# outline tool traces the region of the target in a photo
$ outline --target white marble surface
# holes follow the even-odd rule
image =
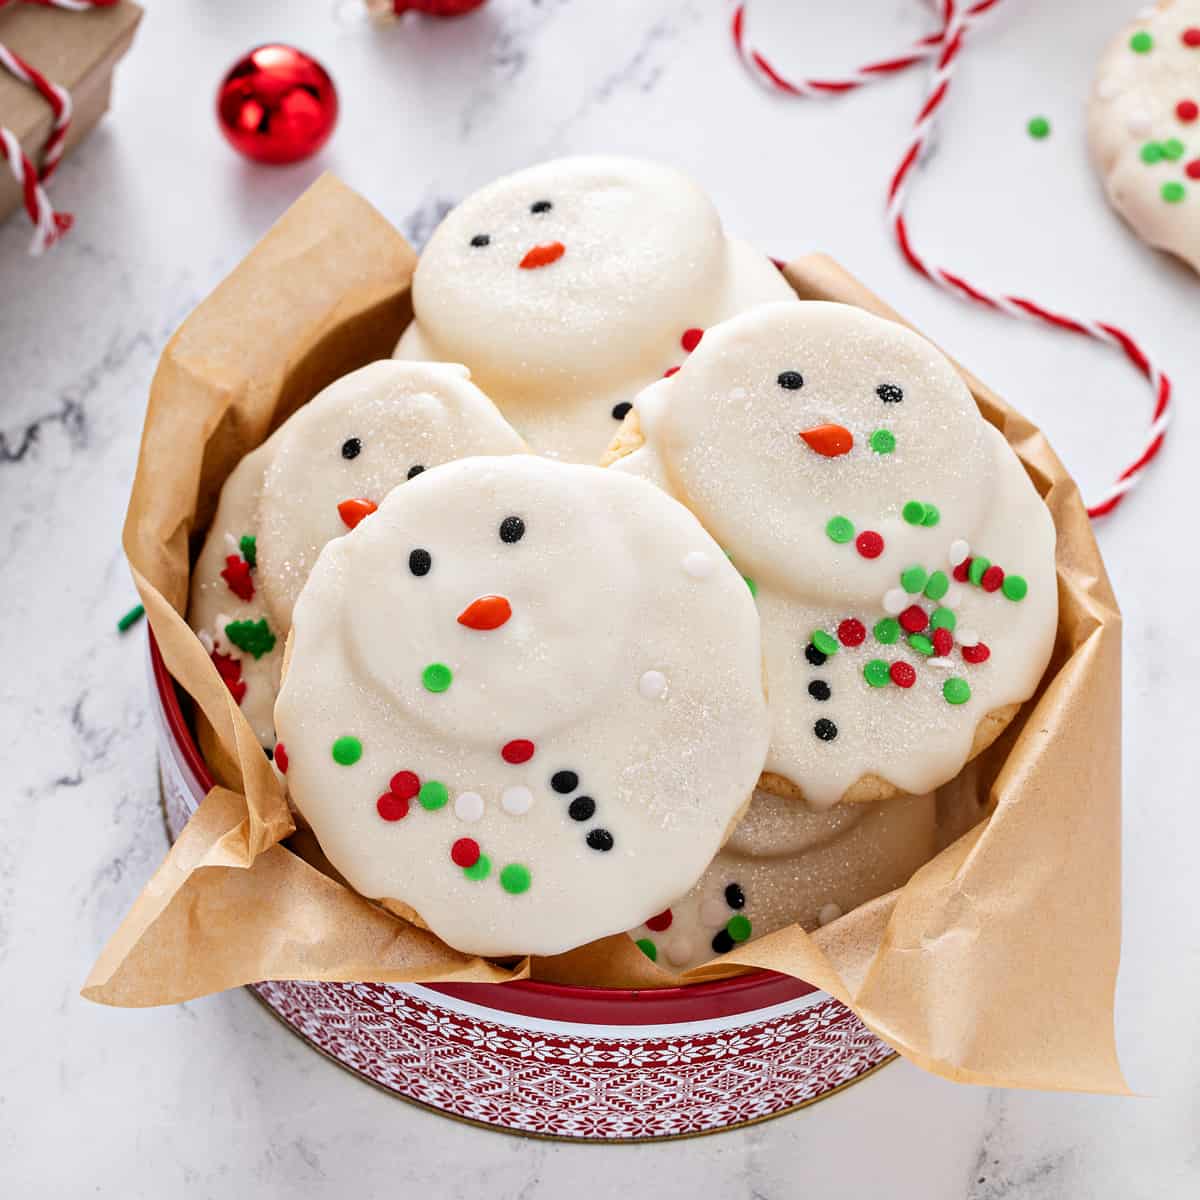
[[[461,23],[414,22],[380,32],[338,27],[328,3],[175,0],[154,6],[120,75],[114,114],[62,168],[52,194],[79,218],[71,238],[40,263],[26,259],[27,225],[15,218],[0,230],[0,533],[3,786],[0,825],[0,1187],[9,1197],[400,1196],[798,1196],[1171,1198],[1200,1195],[1200,911],[1194,899],[1198,811],[1195,698],[1200,692],[1196,543],[1200,281],[1136,243],[1102,203],[1082,150],[1082,102],[1098,50],[1134,6],[1121,0],[1049,5],[1012,0],[976,35],[911,214],[917,239],[970,277],[1129,325],[1159,352],[1176,378],[1180,411],[1159,469],[1098,534],[1126,614],[1125,947],[1118,999],[1120,1047],[1137,1100],[986,1091],[949,1085],[902,1064],[809,1111],[741,1132],[659,1147],[578,1147],[531,1142],[465,1128],[384,1097],[314,1055],[240,992],[159,1011],[112,1011],[84,1004],[76,992],[94,956],[164,850],[139,635],[118,639],[112,622],[134,599],[118,540],[148,382],[167,335],[320,169],[335,169],[417,239],[457,196],[503,169],[564,151],[613,150],[668,158],[696,174],[716,196],[731,228],[778,255],[829,250],[1042,425],[1082,482],[1093,493],[1123,461],[1148,409],[1145,391],[1119,359],[1093,345],[969,309],[910,275],[884,234],[881,194],[923,85],[915,74],[830,104],[777,102],[748,80],[728,47],[726,5],[710,0],[500,0]],[[242,50],[268,37],[292,40],[320,54],[343,89],[342,128],[318,161],[275,172],[240,162],[217,137],[210,98],[224,66]],[[773,30],[779,61],[829,68],[915,36],[926,17],[921,4],[898,0],[831,6],[756,0],[755,28]],[[1036,144],[1022,130],[1035,111],[1051,116],[1054,136]]]

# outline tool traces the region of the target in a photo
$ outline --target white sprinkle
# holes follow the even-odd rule
[[[1137,112],[1129,117],[1127,123],[1128,132],[1134,136],[1141,137],[1148,135],[1152,127],[1151,117],[1144,112]]]
[[[479,793],[467,791],[459,794],[455,799],[454,810],[457,817],[466,822],[477,822],[484,816],[484,802],[482,797]]]
[[[821,909],[818,915],[819,922],[822,927],[831,923],[839,918],[843,915],[843,910],[835,903],[831,902],[824,905]]]
[[[241,551],[239,542],[230,532],[226,531],[224,535],[227,548],[232,555],[236,555],[240,557]]]
[[[959,606],[962,600],[964,592],[963,588],[956,582],[951,582],[946,593],[941,602],[942,606],[953,609]]]
[[[735,402],[739,402],[745,399],[747,395],[747,390],[743,387],[738,386],[732,389],[729,393],[729,399]]]
[[[1119,90],[1116,81],[1110,76],[1106,76],[1097,83],[1096,90],[1096,94],[1099,99],[1103,101],[1108,101],[1114,98]]]
[[[686,574],[696,579],[702,579],[708,577],[713,569],[713,561],[710,556],[702,552],[694,551],[687,554],[682,561],[682,567]]]
[[[212,635],[205,630],[200,630],[196,635],[207,653],[211,655],[214,649],[214,641]]]
[[[642,675],[639,681],[639,691],[642,697],[651,700],[658,699],[664,696],[667,690],[667,678],[662,672],[655,670],[649,670]]]
[[[964,539],[957,539],[950,544],[948,555],[949,562],[952,567],[957,566],[969,556],[970,550],[969,544]]]
[[[932,657],[926,660],[926,665],[930,667],[941,668],[949,668],[955,665],[953,661],[948,657]]]
[[[721,901],[710,899],[704,902],[700,910],[700,920],[705,927],[712,928],[724,927],[727,922],[729,910],[727,905]]]
[[[897,587],[888,590],[883,597],[882,604],[885,612],[894,616],[902,612],[909,605],[908,594],[901,588]]]
[[[533,795],[529,788],[522,786],[513,786],[505,789],[501,796],[501,806],[505,812],[515,816],[523,815],[529,811],[533,803]]]
[[[957,631],[956,638],[960,645],[970,647],[979,644],[979,635],[973,630],[964,628]]]
[[[670,940],[664,948],[665,955],[669,962],[677,966],[682,966],[693,957],[694,949],[692,941],[685,937],[680,936]]]

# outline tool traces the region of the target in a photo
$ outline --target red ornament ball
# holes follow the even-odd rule
[[[322,147],[334,129],[338,115],[338,98],[332,79],[318,61],[298,49],[282,44],[270,44],[255,48],[234,64],[221,83],[217,97],[217,116],[224,135],[236,150],[255,161],[272,164],[292,163],[308,157]]]
[[[397,16],[409,11],[417,11],[437,17],[451,17],[464,14],[482,6],[487,0],[393,0],[393,11]]]

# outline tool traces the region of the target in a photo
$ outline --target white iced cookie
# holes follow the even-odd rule
[[[759,790],[734,832],[697,884],[682,898],[630,933],[645,954],[667,970],[682,971],[734,950],[734,946],[796,923],[810,931],[905,883],[937,851],[935,796],[900,796],[877,804],[840,806],[825,814]]]
[[[569,461],[597,463],[637,390],[681,364],[709,326],[757,303],[793,297],[785,280],[763,253],[725,235],[711,201],[693,181],[671,167],[615,157],[577,157],[548,162],[502,178],[469,197],[443,220],[421,255],[413,285],[414,319],[396,349],[396,358],[461,361],[535,450]]]
[[[368,516],[393,487],[437,464],[468,455],[517,453],[527,448],[460,365],[400,363],[384,359],[333,382],[241,461],[226,481],[204,546],[193,571],[188,621],[201,637],[263,746],[274,747],[273,709],[278,689],[282,654],[295,600],[323,546]]]
[[[1056,629],[1055,531],[1048,511],[1004,438],[982,419],[967,388],[942,354],[913,331],[849,306],[815,301],[763,306],[712,329],[680,373],[641,392],[620,438],[623,456],[611,468],[649,477],[692,509],[752,584],[760,610],[773,735],[763,786],[801,794],[815,807],[903,792],[925,793],[952,777],[1034,690],[1048,661]]]
[[[1088,131],[1091,152],[1112,204],[1145,242],[1175,254],[1200,272],[1200,0],[1168,0],[1127,26],[1109,46],[1098,65],[1088,109]]]
[[[765,755],[768,736],[758,619],[744,582],[688,510],[642,481],[602,469],[516,456],[450,463],[393,492],[368,523],[325,548],[296,606],[290,664],[275,711],[290,795],[336,868],[363,894],[410,908],[447,943],[467,953],[553,955],[640,923],[690,887],[705,869],[749,796]]]

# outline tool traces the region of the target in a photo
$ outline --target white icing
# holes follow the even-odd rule
[[[703,329],[759,302],[791,298],[790,287],[764,254],[726,237],[711,201],[693,181],[672,168],[644,161],[610,157],[579,157],[550,161],[496,180],[466,199],[444,219],[421,255],[413,285],[414,320],[396,348],[397,358],[461,361],[536,450],[570,461],[598,462],[615,432],[614,407],[631,401],[636,391],[686,359],[681,337],[690,329]],[[520,266],[530,249],[558,243],[562,257],[531,270]],[[550,202],[549,211],[530,211],[538,202]],[[478,235],[487,235],[487,245],[471,245]]]
[[[950,363],[930,344],[904,327],[844,305],[805,302],[761,307],[712,329],[680,373],[647,389],[635,401],[646,443],[610,468],[653,479],[693,509],[742,571],[756,581],[772,720],[772,742],[766,769],[797,784],[812,805],[830,806],[863,776],[877,775],[903,791],[922,794],[957,774],[969,754],[977,725],[989,711],[1030,697],[1048,660],[1058,619],[1053,523],[1009,444],[982,417]],[[913,565],[939,570],[954,543],[966,540],[1003,569],[1026,578],[1029,594],[1018,603],[968,584],[958,597],[957,619],[980,631],[993,653],[985,664],[956,663],[954,675],[968,681],[972,695],[966,704],[950,705],[942,694],[946,678],[905,642],[880,645],[871,632],[882,616],[900,614],[915,601],[900,585],[901,572]],[[834,635],[840,620],[860,619],[869,633],[860,647],[842,647],[821,666],[809,662],[804,648],[814,629]],[[826,535],[827,522],[836,515],[883,536],[884,552],[871,560]],[[915,687],[870,687],[862,672],[867,661],[909,661],[918,673]],[[850,452],[826,458],[799,434],[832,423],[854,437]],[[912,499],[936,506],[942,517],[933,525],[912,525],[900,514]],[[868,434],[879,427],[891,430],[897,440],[892,454],[877,454],[869,447]],[[722,402],[735,382],[751,397],[735,410]],[[821,702],[807,690],[818,679],[831,686],[832,698]],[[777,381],[782,372],[799,373],[803,386],[787,388]],[[899,388],[904,398],[887,402],[876,389]],[[834,722],[833,737],[816,736],[820,721]],[[927,616],[936,604],[920,599]]]
[[[1200,118],[1185,122],[1175,110],[1182,99],[1200,103],[1200,48],[1185,45],[1181,35],[1185,29],[1200,27],[1200,0],[1171,0],[1151,23],[1141,18],[1121,30],[1110,43],[1097,66],[1097,81],[1088,106],[1088,135],[1091,154],[1112,204],[1145,242],[1175,254],[1200,272],[1200,181],[1186,174],[1187,164],[1200,161]],[[1146,163],[1141,156],[1144,145],[1152,142],[1162,144],[1176,138],[1185,148],[1181,157]],[[1137,53],[1130,46],[1132,36],[1142,30],[1151,34],[1154,46],[1146,53]],[[1161,189],[1168,182],[1183,186],[1183,201],[1166,202]]]
[[[239,660],[246,691],[240,707],[263,746],[274,746],[273,710],[285,642],[295,599],[323,545],[348,531],[337,505],[348,498],[379,502],[417,466],[428,467],[467,455],[517,453],[526,447],[460,366],[383,361],[359,369],[332,384],[285,422],[265,443],[244,457],[226,481],[206,542],[193,570],[188,620],[194,629],[215,631],[220,650]],[[255,594],[248,603],[237,599],[220,576],[229,554],[240,554],[239,538],[245,533],[257,537],[257,568],[251,573]],[[275,637],[274,648],[257,659],[229,644],[222,632],[231,620],[266,620]],[[343,457],[342,445],[356,436],[362,447],[353,459]]]
[[[397,488],[371,518],[325,547],[295,608],[293,653],[275,716],[289,755],[288,790],[331,861],[361,894],[407,903],[446,942],[466,952],[552,954],[633,926],[691,887],[717,850],[761,769],[769,735],[758,623],[749,589],[692,515],[656,488],[613,471],[514,456],[465,460],[425,472],[420,486]],[[448,855],[462,828],[444,810],[428,811],[416,798],[404,818],[385,822],[375,809],[382,788],[397,771],[500,798],[507,788],[530,788],[536,800],[519,821],[490,803],[470,833],[492,866],[486,879],[470,880]],[[469,628],[457,618],[479,596],[504,597],[511,615],[494,629]],[[665,697],[647,702],[630,683],[631,663],[656,661],[672,683]],[[360,738],[364,753],[352,767],[334,763],[330,746],[343,734]],[[528,891],[510,895],[498,880],[508,864],[524,864],[533,876]],[[443,662],[454,674],[448,690],[433,694],[421,682],[431,662]],[[692,551],[711,557],[714,571],[702,584],[678,568]],[[533,742],[533,756],[518,766],[502,760],[500,749],[517,738]],[[418,578],[405,565],[414,547],[426,550],[433,565]],[[524,521],[524,536],[505,543],[497,531],[510,515]],[[587,796],[596,808],[588,819],[572,819],[569,806]],[[614,841],[608,852],[590,847],[586,837],[605,829]],[[560,791],[551,780],[575,771],[576,786]]]

